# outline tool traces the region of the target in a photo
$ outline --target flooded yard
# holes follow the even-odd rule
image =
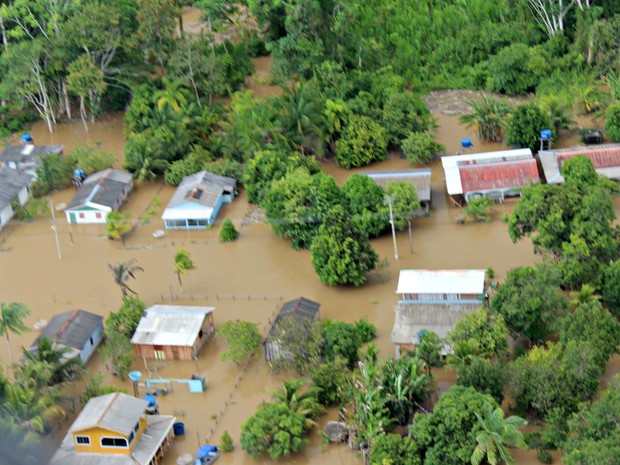
[[[537,261],[529,241],[513,244],[500,217],[515,206],[510,202],[498,206],[492,222],[464,226],[455,224],[459,209],[449,208],[440,163],[433,163],[431,216],[413,221],[413,252],[406,231],[398,234],[397,243],[400,259],[395,260],[391,235],[371,241],[381,258],[388,257],[390,277],[384,282],[374,278],[362,288],[330,288],[318,282],[307,251],[294,251],[286,240],[276,237],[265,223],[240,224],[250,207],[244,193],[220,212],[219,221],[213,229],[204,231],[166,231],[164,238],[153,238],[153,231],[164,228],[160,217],[175,189],[160,182],[136,186],[125,208],[135,218],[144,218],[144,223],[127,238],[126,245],[106,239],[104,225],[68,225],[62,213],[57,215],[62,259],[58,258],[53,232],[49,219],[11,225],[0,233],[0,266],[2,270],[0,293],[3,302],[25,302],[33,312],[26,322],[31,329],[38,320],[50,320],[54,314],[73,309],[82,309],[103,315],[118,309],[121,303],[121,291],[114,283],[107,265],[135,258],[143,269],[130,284],[148,306],[158,303],[213,306],[216,326],[237,318],[257,322],[265,335],[278,308],[284,301],[303,296],[321,303],[321,318],[351,321],[366,317],[378,328],[377,344],[383,357],[393,353],[390,336],[397,297],[395,293],[399,270],[414,268],[494,268],[498,279],[502,279],[509,268],[533,264]],[[173,465],[182,453],[193,453],[204,440],[217,444],[223,432],[228,429],[237,447],[232,454],[223,454],[219,461],[223,465],[268,464],[270,460],[255,461],[241,451],[239,445],[240,425],[271,392],[280,387],[283,377],[272,375],[260,355],[245,368],[219,360],[224,345],[217,339],[212,339],[202,350],[196,362],[172,362],[138,361],[134,368],[155,377],[188,378],[193,372],[205,373],[208,382],[206,393],[194,394],[183,384],[173,385],[175,391],[159,397],[160,413],[176,415],[186,426],[186,436],[177,438],[163,465]],[[120,164],[124,142],[121,113],[89,126],[89,132],[85,133],[81,122],[60,125],[51,136],[41,123],[34,125],[32,133],[37,144],[61,143],[67,152],[78,143],[88,140],[117,155]],[[361,464],[359,457],[344,446],[322,446],[320,434],[312,434],[310,446],[295,457],[280,463],[339,465]],[[458,151],[461,137],[472,137],[471,131],[458,124],[458,117],[437,113],[439,140],[447,146],[448,154]],[[178,248],[186,249],[197,266],[183,278],[184,293],[180,291],[174,268],[174,256]],[[219,223],[228,216],[241,234],[236,242],[224,244],[218,242]],[[107,381],[131,392],[130,381],[123,382],[110,375],[96,356],[87,366],[91,373],[102,371]],[[358,171],[406,169],[409,164],[395,155],[387,160]],[[326,162],[325,171],[335,177],[340,184],[354,173]],[[447,391],[454,378],[454,373],[436,370],[440,391]],[[12,339],[14,349],[29,346],[38,333],[34,331]],[[526,451],[515,454],[518,464],[536,464],[535,453]],[[68,203],[75,191],[68,189],[52,195],[54,203]],[[619,360],[616,356],[605,376],[606,381],[620,370]],[[476,145],[477,152],[507,148],[500,144]],[[156,196],[160,201],[152,216],[143,216]],[[8,360],[6,344],[0,342],[0,359]]]

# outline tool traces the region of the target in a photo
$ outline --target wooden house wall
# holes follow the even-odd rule
[[[73,433],[74,443],[76,452],[110,454],[120,454],[129,455],[130,453],[138,442],[142,434],[144,433],[147,423],[145,418],[139,420],[140,426],[137,433],[128,448],[119,448],[101,447],[101,438],[106,437],[120,437],[128,439],[127,435],[116,432],[103,428],[97,427],[81,431],[77,431]],[[90,445],[85,445],[77,444],[76,440],[76,436],[86,436],[90,438]]]

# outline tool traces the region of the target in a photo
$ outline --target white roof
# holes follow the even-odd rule
[[[131,340],[132,344],[141,344],[171,346],[192,346],[201,330],[205,317],[213,311],[215,307],[183,306],[155,305],[146,310]]]
[[[401,270],[396,294],[436,294],[440,293],[451,294],[481,294],[484,292],[485,270]]]
[[[504,161],[514,158],[518,158],[526,156],[532,156],[531,150],[528,148],[521,149],[469,154],[449,156],[445,156],[441,158],[445,176],[447,191],[449,195],[463,194],[463,191],[459,169],[459,164],[470,163],[486,163]]]
[[[214,208],[208,207],[197,207],[189,205],[189,208],[182,208],[176,207],[170,208],[166,208],[161,218],[164,220],[195,219],[206,219],[211,217]]]

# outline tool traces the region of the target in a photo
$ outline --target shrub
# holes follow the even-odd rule
[[[522,95],[534,89],[540,80],[542,76],[546,74],[546,62],[544,57],[538,49],[531,49],[527,45],[520,43],[516,43],[504,48],[495,55],[489,59],[488,69],[490,77],[488,84],[493,91],[505,93],[509,95]]]
[[[426,164],[433,160],[438,153],[445,153],[446,149],[444,145],[434,141],[432,135],[426,132],[418,133],[414,132],[410,132],[405,140],[402,141],[402,150],[410,164]]]
[[[534,152],[538,151],[540,144],[540,130],[549,127],[549,118],[536,104],[530,103],[520,105],[516,107],[510,120],[507,132],[507,139],[508,145],[516,147],[528,147]]]
[[[608,136],[610,138],[614,141],[620,141],[620,103],[616,103],[609,106],[606,112],[605,119],[605,129]]]
[[[220,242],[230,242],[234,241],[238,238],[239,234],[231,220],[227,217],[223,222],[221,228],[219,238]]]
[[[537,454],[537,458],[541,463],[546,464],[550,464],[553,462],[553,458],[549,451],[544,450],[540,450]]]
[[[232,452],[234,449],[234,445],[233,440],[228,431],[224,431],[222,435],[220,443],[220,447],[223,452]]]
[[[383,128],[375,121],[369,117],[352,115],[348,124],[344,130],[341,137],[336,144],[336,162],[344,168],[359,167],[367,165],[375,161],[384,160],[388,142],[386,134]]]
[[[376,325],[370,323],[365,317],[355,322],[356,330],[360,338],[362,343],[367,343],[375,339],[377,335]]]
[[[486,273],[487,271],[487,276],[489,279],[493,279],[495,275],[494,269],[492,267],[488,267]]]

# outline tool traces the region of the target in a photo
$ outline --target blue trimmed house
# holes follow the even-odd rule
[[[185,177],[179,185],[163,213],[162,217],[166,229],[206,229],[214,223],[223,204],[232,202],[237,192],[235,179],[204,171]]]

